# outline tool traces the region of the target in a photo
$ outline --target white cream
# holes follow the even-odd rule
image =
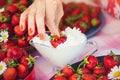
[[[63,43],[57,46],[57,48],[53,48],[53,47],[50,42],[50,38],[47,34],[46,37],[46,39],[44,40],[40,40],[38,36],[34,37],[32,40],[33,43],[31,43],[39,52],[43,57],[47,59],[51,62],[57,66],[62,67],[66,65],[67,64],[68,64],[77,57],[81,54],[84,49],[87,42],[87,39],[85,35],[75,28],[72,29],[68,27],[63,33],[65,33],[67,37],[67,40]]]

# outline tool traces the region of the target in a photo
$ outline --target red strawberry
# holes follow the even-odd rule
[[[20,0],[20,4],[21,4],[27,7],[29,5],[28,0]]]
[[[3,43],[2,43],[1,47],[2,49],[6,49],[6,51],[9,47],[14,46],[16,46],[16,43],[12,40],[8,40],[7,42]]]
[[[16,80],[17,74],[17,72],[15,68],[9,67],[10,68],[6,68],[8,69],[4,72],[3,77],[4,80]]]
[[[0,7],[1,7],[5,6],[6,2],[5,0],[0,0]]]
[[[32,57],[30,54],[29,56],[27,55],[23,56],[22,57],[20,60],[20,63],[24,65],[28,68],[30,68],[34,65],[35,61],[35,58],[37,57]]]
[[[111,51],[112,52],[108,55],[104,56],[104,60],[103,58],[105,68],[109,71],[110,69],[116,65],[118,65],[119,61],[118,60],[118,56],[114,55],[115,54]]]
[[[19,24],[20,14],[14,14],[12,17],[11,23],[14,27],[15,26]]]
[[[55,48],[60,44],[65,42],[67,38],[66,36],[56,37],[58,36],[51,36],[51,43],[54,48]]]
[[[87,74],[91,73],[89,69],[87,68],[83,68],[85,67],[78,69],[77,72],[79,74]]]
[[[98,64],[98,60],[95,56],[91,55],[90,55],[87,57],[86,57],[85,61],[86,60],[85,64],[86,68],[87,68],[91,70]]]
[[[7,57],[13,58],[16,59],[20,59],[21,58],[23,54],[21,49],[19,47],[15,46],[11,46],[7,51]]]
[[[2,60],[2,61],[6,63],[7,63],[13,59],[9,57],[7,57]]]
[[[96,75],[90,74],[82,74],[82,79],[85,80],[96,80],[98,79],[94,76]]]
[[[68,80],[79,80],[80,78],[78,74],[74,73],[74,74],[70,76]]]
[[[2,50],[0,50],[0,61],[4,59],[6,55],[6,52]]]
[[[7,29],[9,33],[10,36],[12,36],[13,32],[12,31],[12,27],[10,23],[3,23],[0,28],[0,30]]]
[[[99,18],[95,17],[97,18],[93,18],[92,17],[91,22],[92,27],[98,27],[99,26],[101,22]]]
[[[21,37],[19,38],[18,39],[18,46],[21,47],[26,47],[28,45],[28,41],[24,38],[26,37]]]
[[[58,75],[56,76],[51,80],[67,80],[64,76]]]
[[[28,56],[28,52],[26,51],[27,50],[22,48],[21,51],[22,49],[23,56]]]
[[[69,65],[65,66],[62,70],[62,74],[63,74],[67,77],[69,77],[74,73],[74,69]]]
[[[18,25],[14,27],[14,32],[17,36],[21,37],[22,36],[27,32],[25,31],[21,31],[19,25]]]
[[[24,78],[26,77],[28,73],[28,69],[25,65],[21,64],[19,64],[17,68],[18,73],[18,77],[23,79]]]
[[[13,3],[7,6],[7,11],[8,11],[12,14],[16,13],[18,11],[18,7],[17,4]]]
[[[106,70],[105,71],[105,67],[104,67],[100,64],[98,65],[93,69],[93,73],[98,75],[105,74]]]
[[[80,9],[78,8],[72,12],[72,15],[78,16],[80,13]]]

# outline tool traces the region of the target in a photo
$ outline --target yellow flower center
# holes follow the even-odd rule
[[[0,71],[4,68],[2,67],[4,66],[0,65]]]
[[[7,35],[5,34],[2,35],[3,40],[7,39]]]
[[[114,72],[113,76],[114,74],[114,77],[119,77],[120,75],[120,71],[115,71],[117,72]]]

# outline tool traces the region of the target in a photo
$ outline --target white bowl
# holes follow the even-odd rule
[[[70,33],[68,29],[68,33],[67,31],[65,32],[69,35],[65,35],[67,36],[67,39],[65,43],[61,44],[56,48],[52,47],[52,46],[49,41],[45,42],[47,41],[40,40],[38,36],[34,37],[30,42],[31,45],[35,47],[40,54],[46,59],[56,66],[61,67],[62,67],[68,64],[79,56],[80,56],[80,55],[84,49],[86,45],[87,41],[87,39],[85,35],[79,31],[74,29],[75,30],[70,29],[71,30]],[[72,35],[74,35],[71,39],[71,37],[68,37]],[[77,39],[80,38],[82,39]],[[74,33],[75,31],[75,34]]]

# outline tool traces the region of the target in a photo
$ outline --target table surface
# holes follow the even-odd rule
[[[110,16],[110,15],[103,11],[103,12],[105,19],[105,23],[102,29],[96,34],[92,37],[87,40],[92,41],[96,41],[98,47],[98,51],[93,55],[97,56],[101,56],[107,54],[111,50],[117,54],[120,54],[120,20],[118,20]],[[56,73],[54,72],[53,71],[53,66],[49,63],[36,51],[35,50],[34,54],[39,56],[39,57],[36,61],[35,66],[35,70],[36,80],[48,80]],[[76,60],[80,60],[79,61],[83,59],[84,55],[85,56],[89,54],[85,54],[83,55],[78,57]]]

